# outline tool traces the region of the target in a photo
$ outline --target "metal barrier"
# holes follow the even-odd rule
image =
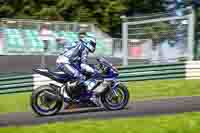
[[[172,64],[167,64],[147,65],[138,65],[123,67],[118,67],[119,73],[120,73],[119,78],[119,80],[123,82],[132,81],[156,80],[167,79],[200,79],[200,61],[190,61],[188,62]],[[53,81],[46,77],[42,76],[38,74],[27,74],[23,73],[23,74],[16,73],[12,73],[10,74],[0,74],[0,94],[4,94],[22,92],[28,92],[38,87],[38,86],[50,83],[55,83],[57,82]]]
[[[31,91],[33,87],[33,78],[32,74],[27,74],[15,73],[13,74],[0,74],[0,94],[6,94],[11,93],[24,92]]]

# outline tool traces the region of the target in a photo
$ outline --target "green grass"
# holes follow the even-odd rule
[[[156,81],[149,81],[133,82],[128,84],[128,87],[130,91],[131,95],[131,99],[137,100],[152,99],[164,97],[184,96],[200,96],[200,84],[199,80],[158,80]]]
[[[136,100],[153,99],[166,97],[183,96],[194,96],[199,95],[200,97],[200,84],[199,80],[162,80],[158,81],[148,81],[136,82],[128,83],[128,87],[131,95],[131,100]],[[17,93],[19,94],[10,94],[0,95],[0,113],[17,112],[23,112],[30,111],[30,101],[29,103],[31,93],[27,93],[21,94]]]
[[[127,118],[122,119],[102,120],[86,120],[77,122],[62,122],[58,123],[41,125],[37,126],[17,127],[1,128],[0,131],[2,133],[36,133],[34,132],[41,133],[61,133],[65,132],[76,133],[199,133],[200,128],[199,123],[200,125],[200,113],[194,112],[196,113],[186,113],[174,115],[168,115],[149,117]]]
[[[30,111],[30,97],[31,93],[18,93],[16,94],[8,94],[0,95],[0,113],[18,112],[23,112]]]

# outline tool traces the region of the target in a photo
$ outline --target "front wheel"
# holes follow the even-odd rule
[[[101,101],[104,107],[109,110],[117,110],[122,109],[128,104],[129,100],[129,92],[126,86],[122,84],[119,84],[115,90],[112,90],[110,89],[101,96]]]
[[[34,112],[39,115],[42,116],[49,116],[54,115],[58,112],[59,112],[62,107],[62,100],[61,96],[57,93],[57,91],[52,88],[48,85],[43,85],[45,86],[41,86],[32,92],[31,101],[31,106]]]

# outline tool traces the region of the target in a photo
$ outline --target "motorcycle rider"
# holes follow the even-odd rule
[[[96,41],[95,37],[89,36],[88,36],[84,33],[79,33],[79,40],[74,42],[73,43],[74,46],[68,47],[69,44],[67,43],[64,44],[64,53],[59,56],[56,61],[56,64],[59,69],[64,72],[69,74],[75,78],[80,82],[77,83],[81,83],[85,82],[86,77],[78,70],[72,66],[75,65],[80,65],[81,71],[86,71],[86,72],[91,74],[95,74],[95,70],[91,67],[88,64],[88,54],[90,53],[94,53],[96,48]],[[64,98],[69,98],[69,97],[65,92],[64,94]]]

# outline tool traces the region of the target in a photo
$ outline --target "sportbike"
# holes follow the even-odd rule
[[[118,76],[119,74],[117,69],[109,62],[103,57],[95,59],[97,60],[97,64],[91,66],[95,71],[99,72],[92,76],[89,73],[83,72],[86,76],[85,84],[79,82],[68,73],[58,72],[53,71],[47,68],[33,68],[33,71],[39,74],[49,78],[54,81],[58,82],[60,85],[50,83],[46,85],[43,85],[33,90],[31,98],[31,104],[33,111],[37,114],[41,116],[45,116],[54,115],[62,109],[64,102],[67,110],[71,105],[76,104],[82,104],[89,105],[95,103],[94,105],[98,107],[102,107],[108,110],[116,110],[123,109],[128,104],[129,98],[129,92],[126,86],[119,81],[118,80]],[[75,69],[81,70],[79,65],[74,65]],[[69,98],[64,97],[64,93],[68,94]],[[92,87],[92,89],[88,90],[88,86]]]

